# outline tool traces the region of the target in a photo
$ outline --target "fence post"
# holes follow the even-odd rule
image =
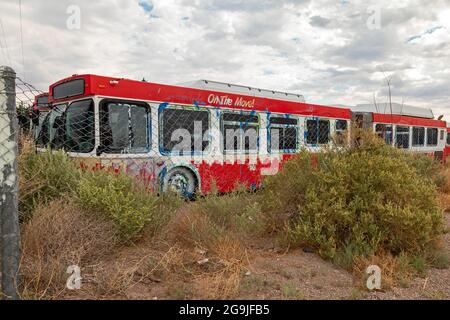
[[[11,300],[19,298],[17,290],[18,282],[18,271],[20,259],[20,242],[18,212],[18,169],[17,165],[18,145],[18,127],[16,111],[16,102],[15,83],[16,75],[13,69],[8,67],[0,66],[0,205],[0,244],[1,250],[0,254],[1,272],[1,291],[3,298]]]

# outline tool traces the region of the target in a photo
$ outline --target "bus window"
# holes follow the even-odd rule
[[[298,147],[298,123],[297,119],[292,118],[278,117],[270,117],[269,129],[270,136],[269,143],[269,152],[273,152],[282,151],[288,153],[292,153],[297,151]]]
[[[182,155],[185,154],[200,153],[205,151],[209,146],[209,139],[205,138],[210,125],[210,118],[208,110],[201,110],[171,107],[163,110],[160,115],[160,142],[161,150],[163,154],[177,153]]]
[[[438,129],[436,128],[427,128],[427,146],[436,146],[438,143]]]
[[[74,80],[62,83],[58,85],[53,88],[53,98],[56,99],[61,99],[75,96],[84,94],[85,89],[84,91],[85,84],[83,79],[76,79]]]
[[[117,153],[146,153],[150,150],[149,127],[149,108],[147,104],[135,102],[128,102],[111,100],[107,100],[101,103],[100,114],[101,121],[100,138],[101,142],[100,151],[112,154]]]
[[[44,118],[43,122],[42,123],[41,129],[39,130],[39,134],[36,142],[37,146],[44,147],[45,147],[48,145],[49,141],[49,123],[50,113],[47,113]]]
[[[448,132],[447,135],[447,145],[450,145],[450,132]]]
[[[37,141],[37,144],[44,147],[49,145],[53,149],[58,149],[63,147],[64,141],[64,128],[58,125],[59,122],[56,119],[61,120],[67,106],[68,105],[64,104],[55,106],[48,114],[45,118],[42,124]]]
[[[35,128],[35,138],[37,142],[38,145],[40,145],[39,140],[40,136],[43,126],[43,124],[49,112],[47,111],[39,111],[38,121],[38,125]]]
[[[399,148],[409,149],[409,144],[410,128],[408,127],[397,126],[396,129],[396,146]]]
[[[326,144],[329,142],[330,130],[330,124],[329,120],[309,119],[311,120],[307,120],[306,127],[306,143],[311,145],[322,144]]]
[[[376,124],[375,129],[376,134],[382,139],[387,143],[385,144],[391,145],[392,143],[392,127],[391,125],[381,124]]]
[[[40,107],[48,107],[49,105],[49,96],[47,95],[39,97],[37,99],[37,105],[38,109]]]
[[[413,127],[412,134],[412,144],[415,148],[416,147],[424,146],[425,138],[425,128],[423,127]]]
[[[338,145],[341,145],[346,143],[346,138],[345,133],[347,129],[348,124],[346,120],[336,120],[335,127],[336,136],[335,141]]]
[[[245,153],[258,151],[259,139],[259,120],[258,116],[245,113],[235,113],[227,112],[222,114],[221,120],[222,134],[223,137],[222,146],[224,153],[233,152],[245,152]]]
[[[69,152],[88,153],[92,151],[95,145],[94,111],[93,100],[85,100],[83,101],[78,101],[71,104],[68,108],[65,115],[65,139],[64,147]]]

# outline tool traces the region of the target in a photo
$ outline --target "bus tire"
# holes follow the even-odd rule
[[[169,172],[164,179],[163,190],[165,192],[172,191],[176,193],[182,197],[186,199],[193,199],[195,196],[197,185],[195,174],[190,170],[186,168],[182,167],[178,167],[169,171]]]

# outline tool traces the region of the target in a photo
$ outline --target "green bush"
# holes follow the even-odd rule
[[[76,167],[71,159],[62,151],[53,153],[49,151],[37,154],[31,148],[29,152],[23,153],[19,156],[19,184],[20,211],[22,221],[27,220],[38,203],[47,203],[64,195],[72,192],[77,189],[82,172]]]
[[[106,171],[98,171],[82,170],[80,166],[63,151],[54,152],[48,151],[37,154],[33,145],[28,142],[23,148],[19,157],[20,201],[21,220],[26,221],[30,219],[36,206],[40,204],[47,204],[54,200],[62,197],[75,198],[80,208],[84,210],[86,214],[93,214],[97,213],[113,221],[122,240],[128,240],[144,233],[144,229],[153,235],[167,224],[173,214],[182,203],[180,198],[170,193],[159,196],[149,191],[145,187],[132,177],[125,174],[116,174]]]
[[[437,202],[437,187],[429,169],[433,162],[417,155],[409,155],[395,149],[372,137],[366,137],[363,144],[343,150],[326,150],[322,153],[312,154],[305,151],[286,163],[282,171],[277,175],[266,179],[263,201],[263,209],[271,219],[275,230],[281,231],[289,245],[308,246],[315,247],[323,257],[348,261],[354,256],[367,256],[381,251],[395,255],[405,252],[424,252],[432,248],[436,239],[443,233],[443,217]],[[416,158],[421,160],[417,166]]]
[[[148,191],[145,186],[131,176],[123,173],[113,173],[106,171],[96,171],[94,172],[85,172],[82,177],[78,188],[76,194],[77,199],[80,206],[90,212],[96,212],[114,221],[117,227],[122,240],[129,240],[143,234],[145,230],[153,235],[169,222],[170,219],[182,203],[182,199],[174,194],[169,193],[159,196],[155,193]]]
[[[145,188],[133,180],[133,178],[124,174],[114,174],[104,171],[98,171],[94,172],[86,172],[81,179],[77,193],[78,202],[81,207],[89,211],[96,212],[113,220],[117,226],[120,236],[124,240],[128,240],[139,235],[146,226],[154,221],[155,217],[155,212],[158,206],[158,198],[156,194],[148,192]]]

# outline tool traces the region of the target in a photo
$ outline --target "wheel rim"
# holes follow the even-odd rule
[[[185,195],[187,191],[188,185],[188,179],[184,175],[180,173],[176,173],[170,178],[169,183],[169,188],[173,191],[181,195]]]

